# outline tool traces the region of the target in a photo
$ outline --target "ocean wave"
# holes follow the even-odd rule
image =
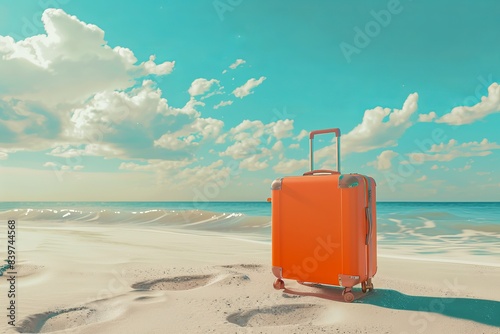
[[[222,213],[199,210],[170,210],[156,209],[140,211],[129,211],[102,209],[98,210],[57,209],[13,209],[0,212],[0,220],[14,219],[20,222],[25,221],[36,221],[43,222],[45,221],[65,223],[78,222],[85,222],[101,224],[132,224],[136,226],[144,225],[157,226],[166,226],[182,228],[235,232],[242,232],[246,231],[259,232],[270,230],[271,225],[270,221],[270,217],[250,216],[238,212]]]

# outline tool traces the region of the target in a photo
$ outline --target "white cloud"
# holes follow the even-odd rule
[[[221,95],[225,93],[223,90],[224,87],[223,86],[219,86],[218,90],[215,90],[205,95],[201,96],[200,100],[204,100],[216,95]]]
[[[439,169],[439,166],[437,165],[433,165],[431,168],[431,170],[435,170]]]
[[[355,152],[364,152],[378,148],[397,145],[397,141],[402,135],[412,124],[410,118],[417,109],[418,105],[418,93],[413,93],[408,96],[401,110],[395,109],[392,111],[388,108],[378,107],[365,112],[362,123],[358,125],[352,130],[341,138],[343,141],[342,146],[344,153]]]
[[[200,116],[200,113],[196,110],[196,106],[205,106],[205,103],[197,100],[192,96],[189,101],[181,108],[177,108],[171,107],[167,105],[167,100],[162,98],[159,102],[158,109],[158,113],[159,113],[165,116],[180,116],[182,117],[187,116],[194,119]],[[158,90],[159,96],[161,96],[161,92],[162,91]]]
[[[203,94],[210,90],[213,84],[219,84],[219,81],[215,79],[208,80],[203,78],[198,78],[193,81],[188,91],[188,93],[192,96],[202,95]]]
[[[229,134],[225,133],[223,134],[218,137],[217,138],[215,142],[217,144],[224,144],[228,135]]]
[[[245,84],[235,89],[232,93],[233,93],[235,97],[242,98],[252,93],[252,89],[253,89],[263,83],[263,81],[267,78],[263,76],[258,79],[258,80],[254,78],[249,79]]]
[[[300,147],[301,146],[297,143],[295,144],[290,144],[289,147],[291,149],[299,149]]]
[[[301,130],[299,134],[295,137],[294,138],[295,140],[300,141],[307,136],[308,136],[309,133],[305,130]]]
[[[425,175],[423,175],[423,176],[417,179],[416,181],[418,182],[422,182],[427,180],[427,176]]]
[[[428,114],[419,114],[418,122],[432,122],[437,116],[435,112],[433,111]]]
[[[73,165],[73,170],[77,171],[80,170],[81,170],[85,167],[82,165],[75,165],[74,167]]]
[[[500,149],[500,145],[496,143],[487,141],[489,140],[485,138],[480,142],[474,141],[473,142],[463,143],[459,145],[456,139],[451,139],[447,144],[443,143],[438,144],[434,144],[429,151],[434,153],[445,152],[449,151],[455,148],[465,148],[463,149],[469,148],[474,151],[483,151],[487,150]]]
[[[473,162],[475,161],[472,160],[468,160],[470,161],[467,161],[464,167],[458,169],[458,171],[462,172],[465,171],[470,170],[472,167]]]
[[[194,136],[187,136],[183,138],[179,138],[176,134],[165,134],[157,140],[154,141],[154,145],[157,146],[174,151],[183,150],[187,147],[190,146],[194,139]]]
[[[157,89],[152,81],[147,80],[143,82],[142,86],[127,92],[119,91],[98,93],[83,107],[74,110],[63,137],[67,141],[76,146],[87,144],[85,151],[81,151],[82,147],[75,147],[73,151],[69,151],[65,154],[82,155],[100,155],[108,157],[113,156],[127,158],[164,158],[167,151],[180,153],[166,156],[182,158],[192,154],[202,141],[209,139],[214,139],[219,136],[224,123],[219,120],[211,118],[201,118],[195,107],[205,104],[192,97],[182,108],[176,108],[169,106],[167,100],[163,98],[161,90]],[[89,143],[93,151],[88,153]],[[54,154],[62,152],[51,152]]]
[[[182,168],[192,163],[194,161],[184,160],[173,161],[167,160],[153,159],[149,159],[146,164],[139,164],[132,162],[122,162],[119,167],[120,170],[125,170],[138,171],[149,172],[161,170],[163,171],[170,170],[174,171],[180,168]]]
[[[268,165],[267,161],[260,161],[260,156],[256,155],[253,155],[241,161],[239,167],[242,169],[246,169],[250,171],[256,171],[264,169],[268,167]]]
[[[388,108],[377,107],[373,109],[366,110],[362,122],[349,132],[341,137],[342,143],[342,152],[346,154],[354,152],[364,152],[379,148],[385,148],[391,146],[397,146],[397,141],[412,124],[410,117],[416,112],[418,105],[418,93],[413,93],[408,96],[401,110],[397,109],[392,110]],[[335,156],[336,145],[331,145],[318,150],[316,154],[317,158],[330,158]]]
[[[175,161],[171,160],[151,159],[145,163],[123,162],[120,166],[120,170],[127,170],[137,172],[152,173],[155,177],[157,186],[161,186],[161,191],[163,191],[165,185],[168,185],[169,189],[184,190],[188,189],[192,196],[202,195],[207,196],[211,199],[210,194],[205,194],[204,188],[207,184],[211,184],[218,191],[226,187],[232,179],[238,177],[238,164],[234,163],[224,164],[223,160],[218,160],[207,165],[194,165],[195,160],[181,160]]]
[[[225,151],[220,153],[221,156],[228,156],[234,159],[241,159],[246,158],[261,151],[257,149],[261,143],[260,139],[251,137],[249,138],[245,138],[236,142],[232,145],[228,147]]]
[[[56,163],[52,162],[47,162],[43,164],[43,167],[56,167],[57,165]]]
[[[283,142],[280,140],[278,141],[272,146],[272,150],[275,151],[279,152],[283,151],[284,147]]]
[[[156,64],[152,55],[145,63],[137,64],[137,59],[131,50],[118,46],[112,49],[104,39],[104,31],[94,25],[85,23],[59,9],[46,9],[42,15],[42,19],[46,33],[15,42],[10,36],[0,36],[0,75],[9,85],[5,86],[0,97],[7,100],[12,99],[39,101],[46,105],[54,107],[61,103],[76,102],[81,102],[96,93],[105,90],[125,89],[133,85],[136,78],[150,74],[163,75],[171,72],[175,63],[171,62]]]
[[[68,158],[72,158],[84,156],[94,156],[115,157],[124,156],[125,154],[123,150],[118,149],[111,145],[102,143],[92,143],[83,146],[83,147],[80,146],[74,147],[68,144],[55,146],[48,154],[54,156]]]
[[[128,122],[133,122],[150,123],[158,112],[168,113],[167,101],[161,98],[161,91],[154,88],[153,82],[149,81],[144,81],[142,87],[136,88],[128,93],[121,91],[107,91],[98,93],[84,106],[73,110],[70,122],[72,126],[67,132],[68,137],[78,138],[103,136],[104,134],[116,132],[116,126]]]
[[[459,144],[456,140],[452,139],[447,143],[434,144],[429,151],[429,153],[412,153],[408,154],[410,161],[414,164],[420,164],[429,161],[450,161],[458,158],[480,156],[487,156],[491,154],[493,149],[500,149],[500,145],[494,142],[490,142],[486,139],[484,139],[480,142],[476,142],[476,141]]]
[[[233,101],[229,100],[225,101],[222,101],[213,107],[213,109],[217,109],[221,107],[228,106],[233,104]]]
[[[259,120],[253,121],[247,120],[243,120],[240,124],[230,130],[231,134],[237,138],[235,139],[244,138],[251,136],[257,138],[262,136],[264,133],[265,125]]]
[[[275,121],[273,127],[272,125],[272,129],[274,136],[278,139],[286,138],[292,136],[293,127],[294,121],[292,120],[287,119],[285,120],[278,120],[276,123]]]
[[[228,138],[235,143],[228,146],[226,150],[220,153],[220,156],[229,156],[235,159],[242,159],[247,158],[253,155],[259,155],[265,152],[270,156],[271,152],[268,148],[273,140],[277,141],[273,144],[272,149],[277,150],[283,150],[283,144],[280,139],[292,136],[293,126],[294,121],[286,119],[265,124],[260,121],[255,121],[245,120],[229,131]],[[226,139],[219,138],[217,142],[221,142]],[[266,142],[266,146],[261,144]]]
[[[0,37],[0,76],[10,84],[0,94],[0,108],[3,112],[0,129],[10,131],[12,140],[5,148],[14,152],[20,150],[38,151],[52,149],[51,154],[69,156],[99,155],[103,156],[153,158],[166,155],[179,159],[193,153],[192,146],[196,146],[197,140],[186,151],[174,154],[154,145],[154,139],[158,140],[162,135],[196,127],[200,114],[195,108],[203,103],[192,99],[180,108],[170,106],[151,80],[144,80],[141,86],[136,86],[141,77],[148,75],[158,76],[171,73],[175,62],[155,63],[155,56],[150,56],[146,62],[139,63],[131,50],[118,46],[111,48],[104,39],[104,32],[97,26],[84,23],[61,10],[47,9],[42,16],[47,34],[35,36],[16,42],[10,37]],[[214,129],[218,124],[206,124],[207,129]],[[202,138],[207,132],[200,129]],[[201,139],[199,134],[192,134],[196,138]]]
[[[439,123],[444,123],[452,125],[463,125],[472,123],[494,113],[500,112],[500,85],[497,83],[493,83],[488,88],[488,96],[483,96],[480,102],[473,106],[459,106],[452,109],[450,113],[444,115],[435,122]]]
[[[299,160],[293,159],[289,159],[287,160],[283,160],[273,167],[273,170],[278,173],[283,174],[289,174],[301,169],[306,170],[308,166],[309,162],[309,161],[305,159]]]
[[[229,68],[233,69],[233,70],[237,68],[239,66],[246,63],[246,61],[242,59],[237,59],[234,63],[229,66]]]
[[[151,55],[149,59],[149,60],[144,63],[143,64],[144,70],[145,68],[147,74],[161,75],[165,75],[170,74],[173,70],[175,63],[176,62],[165,62],[161,64],[157,64],[155,63],[156,57],[155,55]]]
[[[377,169],[380,170],[387,170],[391,168],[392,166],[391,160],[399,154],[391,150],[387,150],[385,151],[384,151],[379,155],[375,161],[371,162],[367,164],[373,166]]]
[[[203,141],[207,139],[217,139],[224,124],[222,121],[211,118],[197,118],[194,122],[187,125],[179,130],[162,135],[159,139],[154,141],[153,145],[176,151],[185,149],[190,146],[193,147],[197,146]]]
[[[210,118],[197,118],[194,123],[190,125],[189,129],[193,131],[197,134],[204,138],[217,138],[219,135],[224,124],[223,121],[208,117]]]

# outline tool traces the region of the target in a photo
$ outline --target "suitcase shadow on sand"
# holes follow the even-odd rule
[[[500,302],[492,300],[455,297],[448,297],[416,296],[404,294],[396,290],[384,289],[378,289],[364,294],[358,289],[353,289],[355,296],[354,303],[373,305],[390,309],[433,313],[465,320],[469,320],[487,325],[500,327]],[[284,292],[291,295],[310,296],[336,301],[343,302],[342,292],[342,288],[303,283],[314,290],[306,292],[293,289],[285,288]]]
[[[455,297],[443,297],[417,296],[407,295],[394,290],[384,289],[378,289],[355,301],[356,303],[369,304],[392,309],[414,311],[430,312],[460,319],[469,320],[488,325],[495,326],[500,326],[500,302],[492,300]]]

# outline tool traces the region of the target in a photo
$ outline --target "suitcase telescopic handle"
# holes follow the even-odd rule
[[[341,133],[339,128],[329,128],[331,129],[315,130],[310,132],[310,170],[312,171],[314,170],[313,166],[314,162],[313,143],[314,136],[317,135],[321,134],[334,133],[336,137],[337,151],[337,158],[336,156],[337,168],[339,174],[341,170],[340,165],[340,139]]]
[[[318,174],[339,174],[339,172],[338,171],[328,170],[312,170],[307,172],[306,172],[302,175],[304,176]]]

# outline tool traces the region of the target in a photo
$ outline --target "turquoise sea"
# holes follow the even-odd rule
[[[500,266],[500,202],[378,202],[377,207],[378,245],[380,255],[390,257],[419,258],[429,260],[484,264]],[[133,224],[145,227],[202,230],[222,233],[237,234],[241,237],[256,238],[264,242],[270,242],[271,224],[271,204],[266,202],[29,202],[2,202],[0,206],[0,220],[17,219],[22,227],[22,221],[57,222],[64,223]]]

